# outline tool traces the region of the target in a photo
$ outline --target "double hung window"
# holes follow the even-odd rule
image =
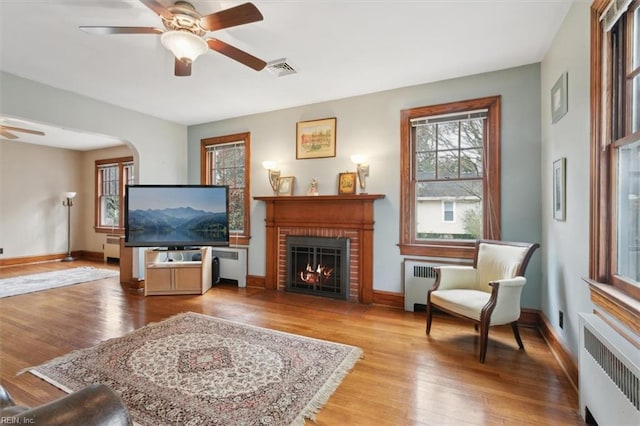
[[[475,238],[499,238],[500,223],[499,212],[499,112],[500,97],[492,97],[447,104],[402,110],[401,127],[401,241],[400,245],[402,254],[469,257]]]
[[[95,181],[96,185],[95,229],[99,232],[107,232],[122,231],[124,228],[124,213],[123,215],[124,201],[125,185],[134,183],[134,166],[132,157],[98,160],[95,162],[96,175]]]
[[[218,137],[209,138],[201,140],[201,183],[208,185],[225,185],[229,186],[230,242],[234,244],[249,244],[249,206],[250,188],[249,184],[250,146],[250,133],[243,133]]]
[[[591,225],[590,277],[594,280],[609,284],[636,300],[640,300],[640,0],[613,0],[609,1],[595,1],[592,7],[592,136]]]

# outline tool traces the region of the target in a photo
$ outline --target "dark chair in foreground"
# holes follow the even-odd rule
[[[520,316],[520,295],[526,282],[525,271],[529,261],[539,244],[518,243],[488,240],[477,240],[476,245],[473,266],[444,266],[436,267],[436,280],[433,288],[427,292],[427,314],[426,335],[430,333],[434,307],[455,316],[471,320],[479,327],[481,340],[479,359],[484,364],[487,347],[489,326],[510,324],[519,347],[524,348],[519,332],[517,321]]]
[[[132,422],[127,408],[119,397],[107,386],[100,384],[94,384],[76,392],[35,408],[16,406],[8,392],[0,385],[0,418],[3,419],[2,423],[11,424],[31,424],[39,426],[57,426],[61,425],[70,426],[131,426]]]

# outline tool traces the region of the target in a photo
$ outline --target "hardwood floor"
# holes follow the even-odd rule
[[[287,332],[354,345],[363,349],[364,355],[317,416],[317,425],[583,425],[578,412],[578,397],[537,330],[526,328],[520,330],[526,351],[519,351],[509,327],[492,327],[485,365],[478,362],[479,339],[471,324],[443,315],[435,316],[430,336],[425,336],[425,314],[408,312],[379,306],[368,306],[322,298],[253,288],[243,289],[227,285],[217,286],[202,296],[144,296],[122,287],[116,277],[52,290],[0,299],[0,381],[20,404],[32,406],[47,402],[65,393],[29,373],[15,375],[22,369],[37,365],[73,350],[88,347],[183,311],[190,311]],[[0,278],[79,266],[118,267],[94,262],[76,261],[71,263],[56,262],[0,268]]]

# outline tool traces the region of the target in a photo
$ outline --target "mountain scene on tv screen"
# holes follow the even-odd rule
[[[213,213],[188,207],[179,207],[162,209],[130,210],[129,215],[129,240],[133,242],[152,242],[156,243],[169,242],[211,242],[227,240],[228,225],[226,212]]]

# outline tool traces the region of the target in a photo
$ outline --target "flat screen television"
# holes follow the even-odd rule
[[[166,247],[172,249],[206,246],[229,246],[229,191],[227,186],[213,185],[127,185],[125,192],[125,245],[131,247]]]

